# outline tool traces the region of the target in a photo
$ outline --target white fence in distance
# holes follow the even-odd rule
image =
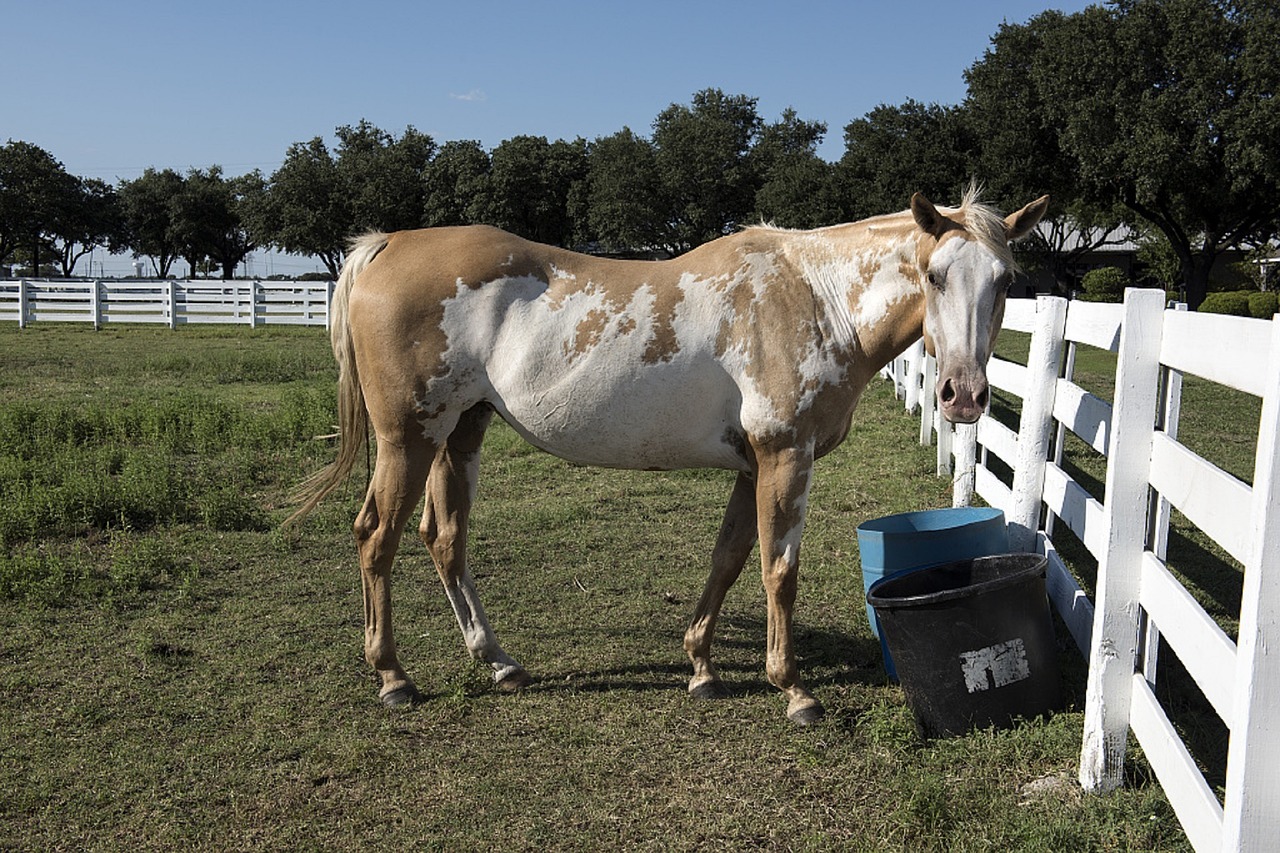
[[[96,329],[107,323],[138,323],[161,324],[174,328],[185,324],[292,325],[327,326],[334,283],[326,282],[175,280],[17,280],[0,280],[0,321],[16,321],[22,328],[33,322],[58,322],[91,323]]]
[[[1089,790],[1107,790],[1121,783],[1125,745],[1132,730],[1197,851],[1271,851],[1280,832],[1280,729],[1273,712],[1280,702],[1280,643],[1280,322],[1165,310],[1161,292],[1130,290],[1123,305],[1101,305],[1050,298],[1010,301],[1004,326],[1031,334],[1027,365],[993,359],[988,373],[992,385],[1023,400],[1016,431],[985,415],[974,429],[958,428],[955,435],[956,503],[962,506],[974,493],[1006,511],[1012,543],[1050,556],[1049,595],[1089,664],[1079,780]],[[1183,373],[1262,398],[1252,487],[1223,471],[1176,440]],[[1218,800],[1154,694],[1156,637],[1163,631],[1166,642],[1230,730],[1224,800]],[[1165,566],[1170,504],[1244,566],[1237,640],[1229,638]],[[1071,370],[1078,345],[1107,349],[1118,355],[1112,404],[1075,385]],[[1061,467],[1063,436],[1068,430],[1106,459],[1104,500],[1096,499]],[[1055,552],[1052,537],[1057,524],[1069,529],[1098,560],[1097,599],[1091,603]],[[927,359],[899,359],[884,372],[902,391],[924,381]],[[1013,473],[1008,486],[987,465],[998,456]],[[923,423],[933,415],[922,412],[922,437],[933,431]]]

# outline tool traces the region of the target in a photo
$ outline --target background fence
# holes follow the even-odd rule
[[[1280,728],[1273,713],[1280,700],[1280,530],[1280,322],[1165,310],[1159,291],[1131,290],[1121,306],[1048,299],[1010,302],[1005,326],[1031,335],[1026,365],[993,358],[988,373],[992,386],[1021,401],[1016,429],[986,414],[976,426],[951,430],[927,407],[929,358],[911,351],[885,369],[905,399],[916,398],[922,409],[921,441],[948,435],[954,450],[955,503],[965,505],[975,494],[1005,511],[1015,546],[1050,556],[1049,595],[1089,664],[1079,781],[1089,790],[1104,790],[1121,784],[1126,741],[1133,732],[1196,850],[1264,851],[1273,849],[1280,834]],[[1251,484],[1230,475],[1177,440],[1183,373],[1262,399]],[[1171,505],[1242,567],[1237,636],[1230,638],[1165,564]],[[1222,798],[1210,787],[1154,691],[1160,635],[1229,730],[1225,790]],[[1116,353],[1116,375],[1110,403],[1078,386],[1071,377],[1077,346]],[[1103,496],[1095,497],[1062,464],[1063,438],[1069,432],[1100,457],[1106,469]],[[1070,532],[1098,562],[1092,602],[1058,556],[1052,539]]]
[[[105,280],[86,281],[21,279],[0,281],[0,321],[15,321],[22,327],[34,322],[84,322],[98,328],[107,323],[163,323],[171,328],[194,323],[236,324],[253,326],[282,324],[328,326],[328,308],[334,285],[330,282],[166,280],[133,281]]]

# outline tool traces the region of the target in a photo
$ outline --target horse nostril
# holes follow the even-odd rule
[[[945,403],[949,403],[955,398],[956,394],[951,379],[946,379],[939,395],[941,402]]]
[[[989,388],[984,386],[977,396],[975,402],[978,407],[984,409],[987,407],[989,400]]]

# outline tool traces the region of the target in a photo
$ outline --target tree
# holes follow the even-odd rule
[[[38,272],[42,251],[52,252],[50,240],[60,219],[67,216],[79,193],[79,181],[67,173],[61,163],[40,147],[27,142],[11,140],[0,149],[0,263],[6,262],[20,247],[30,252],[33,269]]]
[[[1092,203],[1082,195],[1075,160],[1061,148],[1058,125],[1046,107],[1041,89],[1028,84],[1044,60],[1044,41],[1068,23],[1065,14],[1049,10],[1025,25],[1002,24],[985,56],[965,72],[968,91],[962,114],[979,149],[975,165],[976,174],[994,205],[1014,210],[1028,199],[1049,193],[1059,213],[1053,220],[1046,219],[1019,246],[1019,254],[1030,257],[1033,264],[1051,272],[1059,292],[1068,296],[1077,284],[1072,273],[1081,257],[1106,245],[1116,244],[1127,231],[1119,205]]]
[[[490,158],[478,141],[450,141],[442,145],[423,174],[424,200],[423,225],[428,227],[462,225],[476,221],[476,202],[482,192],[490,167]]]
[[[210,260],[219,269],[224,280],[233,279],[235,269],[258,245],[248,225],[249,195],[265,194],[265,180],[256,172],[226,180],[219,165],[206,170],[191,170],[184,181],[183,192],[172,200],[174,233],[190,266],[193,275]]]
[[[119,200],[113,187],[99,179],[77,179],[75,199],[63,210],[54,227],[54,250],[58,254],[62,276],[71,277],[78,260],[99,247],[119,247],[125,242],[124,224]]]
[[[151,259],[156,275],[162,278],[168,277],[173,263],[183,252],[183,242],[173,226],[174,210],[170,201],[184,193],[184,178],[172,169],[156,170],[148,167],[139,178],[122,182],[118,190],[125,231],[125,246],[132,250],[134,257],[147,257]]]
[[[655,118],[653,134],[656,172],[668,228],[671,249],[681,251],[722,236],[750,219],[761,180],[750,153],[763,122],[756,111],[757,99],[742,95],[728,96],[718,89],[706,89],[695,94],[690,106],[672,104]]]
[[[398,139],[362,119],[356,126],[341,126],[335,131],[339,141],[335,166],[350,199],[353,230],[362,231],[372,229],[390,231],[418,228],[424,217],[424,176],[436,148],[433,139],[409,126]]]
[[[1082,199],[1098,206],[1123,204],[1133,225],[1150,224],[1164,234],[1178,258],[1187,300],[1194,309],[1206,295],[1210,271],[1222,251],[1270,237],[1280,225],[1280,139],[1273,129],[1280,125],[1280,103],[1275,96],[1280,69],[1274,47],[1280,40],[1280,7],[1268,0],[1119,0],[1108,7],[1095,6],[1069,16],[1046,12],[1021,28],[1006,26],[983,64],[1006,61],[1001,49],[1021,54],[1016,64],[1023,68],[1021,96],[1036,128],[1052,128]]]
[[[548,143],[546,137],[519,136],[503,141],[491,154],[491,168],[475,200],[474,211],[475,221],[496,226],[536,241],[558,245],[569,245],[573,239],[573,223],[569,215],[569,197],[575,185],[587,178],[588,166],[585,141]]]
[[[321,137],[316,137],[306,143],[294,143],[288,149],[283,164],[268,180],[265,197],[258,202],[246,205],[247,226],[261,244],[270,244],[287,253],[318,257],[335,280],[338,276],[346,243],[355,230],[352,212],[352,200],[335,161]]]
[[[899,106],[881,105],[845,127],[845,152],[838,166],[838,177],[850,220],[904,209],[915,192],[922,192],[936,202],[945,203],[958,200],[974,174],[977,147],[960,107],[923,104],[912,99]]]
[[[588,156],[585,226],[587,233],[605,249],[614,252],[660,247],[674,249],[674,235],[668,227],[666,210],[670,207],[663,198],[657,168],[656,149],[652,142],[625,128],[610,136],[597,139],[591,146]]]
[[[834,168],[818,156],[817,149],[826,133],[826,123],[802,121],[793,109],[787,108],[778,122],[764,126],[752,150],[756,170],[763,181],[755,196],[756,218],[785,227],[810,228],[833,224],[841,220],[843,212],[834,187]]]

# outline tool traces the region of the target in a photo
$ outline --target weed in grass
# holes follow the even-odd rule
[[[177,575],[177,561],[168,543],[157,536],[132,536],[128,530],[112,530],[110,544],[111,556],[109,574],[111,585],[116,592],[135,593],[155,588],[169,578]]]
[[[77,598],[92,589],[92,573],[89,561],[81,552],[59,553],[29,545],[0,550],[0,599],[23,602],[34,607],[49,607]]]

